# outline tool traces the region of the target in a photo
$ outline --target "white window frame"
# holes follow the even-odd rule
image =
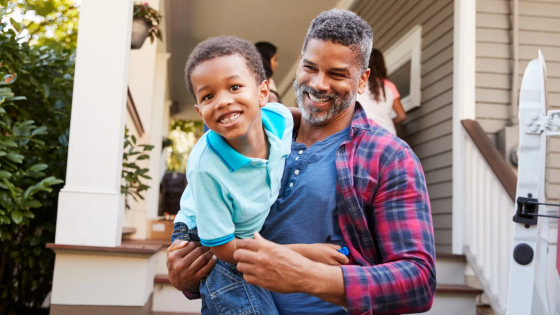
[[[410,61],[411,62],[410,85],[410,95],[400,99],[405,111],[408,111],[421,105],[421,59],[422,29],[422,25],[417,25],[402,37],[394,44],[384,52],[384,56],[388,75]]]

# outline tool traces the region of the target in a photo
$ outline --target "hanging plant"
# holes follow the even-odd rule
[[[143,44],[146,38],[149,37],[152,44],[156,39],[162,40],[162,34],[159,27],[162,16],[146,2],[143,4],[135,4],[133,11],[133,21],[132,34],[131,47],[134,49],[139,49]]]

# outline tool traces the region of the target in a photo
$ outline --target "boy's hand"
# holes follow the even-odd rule
[[[300,244],[288,245],[288,247],[309,259],[313,261],[329,265],[344,265],[349,263],[349,259],[343,254],[336,251],[342,247],[333,244],[319,243],[314,244]]]
[[[205,276],[210,273],[216,262],[212,252],[208,248],[203,246],[199,243],[176,240],[167,250],[167,260],[168,276],[172,285],[178,290],[183,291],[198,289],[200,280]]]

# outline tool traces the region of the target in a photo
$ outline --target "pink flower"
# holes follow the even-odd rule
[[[149,6],[149,3],[147,2],[145,2],[144,5]]]

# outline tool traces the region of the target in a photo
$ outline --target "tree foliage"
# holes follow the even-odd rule
[[[29,44],[33,46],[47,46],[57,49],[68,49],[75,50],[77,42],[78,20],[78,7],[74,0],[0,0],[0,4],[9,10],[5,11],[5,16],[13,16],[15,12],[23,16],[23,20],[19,23],[14,19],[10,19],[10,24],[19,32],[24,36],[29,36]]]
[[[0,24],[0,77],[4,83],[10,83],[8,91],[5,86],[1,93],[4,97],[0,112],[0,153],[0,170],[0,224],[1,238],[0,293],[0,314],[12,314],[19,309],[39,307],[51,289],[54,253],[45,247],[45,243],[54,241],[58,193],[62,186],[60,179],[65,179],[74,67],[74,52],[61,47],[30,47],[27,42],[21,40],[20,34],[5,24]]]

